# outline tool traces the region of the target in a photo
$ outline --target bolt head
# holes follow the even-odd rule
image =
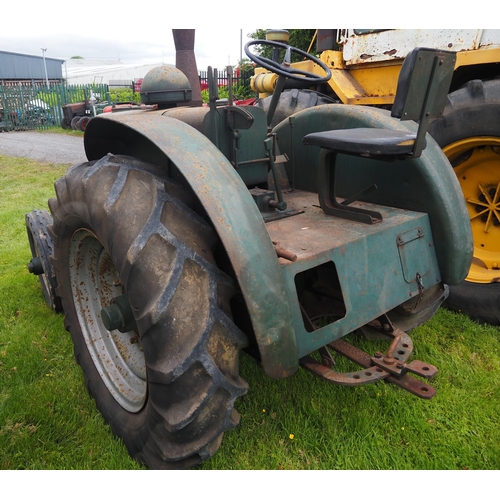
[[[40,275],[44,273],[44,271],[40,257],[33,257],[28,264],[28,268],[29,272],[36,275]]]
[[[105,327],[108,331],[119,330],[124,327],[124,320],[123,315],[120,308],[115,304],[110,304],[110,306],[106,307],[101,310],[101,318],[103,323]]]

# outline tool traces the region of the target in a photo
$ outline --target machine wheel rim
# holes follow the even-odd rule
[[[500,137],[472,137],[454,142],[443,148],[444,152],[449,159],[456,173],[464,195],[471,222],[474,244],[474,254],[473,261],[466,280],[477,283],[488,283],[500,281],[500,175],[498,169],[500,161]]]
[[[101,309],[110,305],[111,299],[124,294],[118,273],[108,253],[96,236],[90,230],[80,229],[73,234],[70,246],[70,278],[76,311],[89,352],[104,383],[112,395],[123,408],[132,413],[139,412],[143,407],[147,397],[146,364],[138,334],[133,331],[123,333],[117,330],[107,331],[101,319]]]

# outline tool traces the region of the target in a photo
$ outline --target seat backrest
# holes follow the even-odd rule
[[[391,115],[402,120],[420,120],[426,114],[430,117],[438,116],[442,111],[445,105],[450,86],[456,59],[456,52],[425,48],[415,48],[406,58],[401,69],[398,81],[397,91],[392,109]]]
[[[416,48],[406,57],[400,72],[395,100],[392,109],[391,116],[404,120],[419,120],[419,127],[413,150],[412,157],[419,157],[425,145],[425,137],[430,118],[438,116],[443,112],[453,75],[456,58],[455,52],[426,48]]]

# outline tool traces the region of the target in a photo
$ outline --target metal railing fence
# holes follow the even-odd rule
[[[63,106],[70,103],[81,102],[85,100],[95,98],[98,103],[109,99],[109,89],[108,84],[70,85],[50,81],[48,88],[45,82],[41,83],[23,82],[16,83],[10,82],[0,83],[0,131],[29,130],[46,129],[60,125],[63,119]],[[246,98],[250,93],[250,78],[253,72],[249,71],[244,71],[233,76],[233,93],[236,98]],[[227,88],[228,80],[226,70],[218,71],[218,86]],[[202,90],[206,90],[208,86],[207,72],[199,72],[199,76]]]
[[[237,97],[247,97],[248,94],[251,94],[250,85],[250,79],[253,74],[253,70],[242,71],[232,75],[232,80],[233,92],[244,94]],[[217,83],[219,88],[227,88],[228,84],[228,76],[226,70],[217,70]],[[199,71],[201,91],[208,90],[208,72],[204,71]]]
[[[17,130],[29,130],[46,129],[60,124],[63,118],[62,106],[70,103],[79,102],[92,98],[102,101],[106,100],[108,93],[108,86],[103,84],[81,85],[68,85],[57,83],[50,83],[48,89],[46,84],[38,84],[24,83],[18,84],[0,85],[0,130],[12,131]]]

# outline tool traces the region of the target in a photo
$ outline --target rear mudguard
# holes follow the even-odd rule
[[[138,112],[104,114],[92,119],[87,126],[84,142],[88,160],[96,160],[109,153],[130,155],[169,169],[172,162],[185,179],[201,202],[223,243],[234,269],[250,315],[258,343],[264,370],[271,378],[281,378],[293,374],[298,368],[297,348],[285,284],[274,248],[266,229],[261,215],[248,190],[232,166],[219,150],[206,137],[186,123],[171,117],[162,116],[161,112]]]
[[[376,183],[377,189],[360,200],[429,214],[436,249],[436,253],[443,282],[452,285],[460,284],[468,274],[473,252],[473,241],[468,212],[459,183],[445,155],[431,136],[427,134],[427,146],[420,158],[388,162],[339,155],[337,162],[337,193],[343,197],[348,197]],[[278,136],[280,151],[288,156],[287,172],[293,186],[301,190],[317,192],[319,146],[302,146],[302,138],[309,133],[333,129],[344,129],[361,127],[408,130],[416,133],[417,125],[412,121],[400,121],[391,117],[388,111],[371,107],[334,104],[313,107],[299,112],[284,120],[272,130]]]

